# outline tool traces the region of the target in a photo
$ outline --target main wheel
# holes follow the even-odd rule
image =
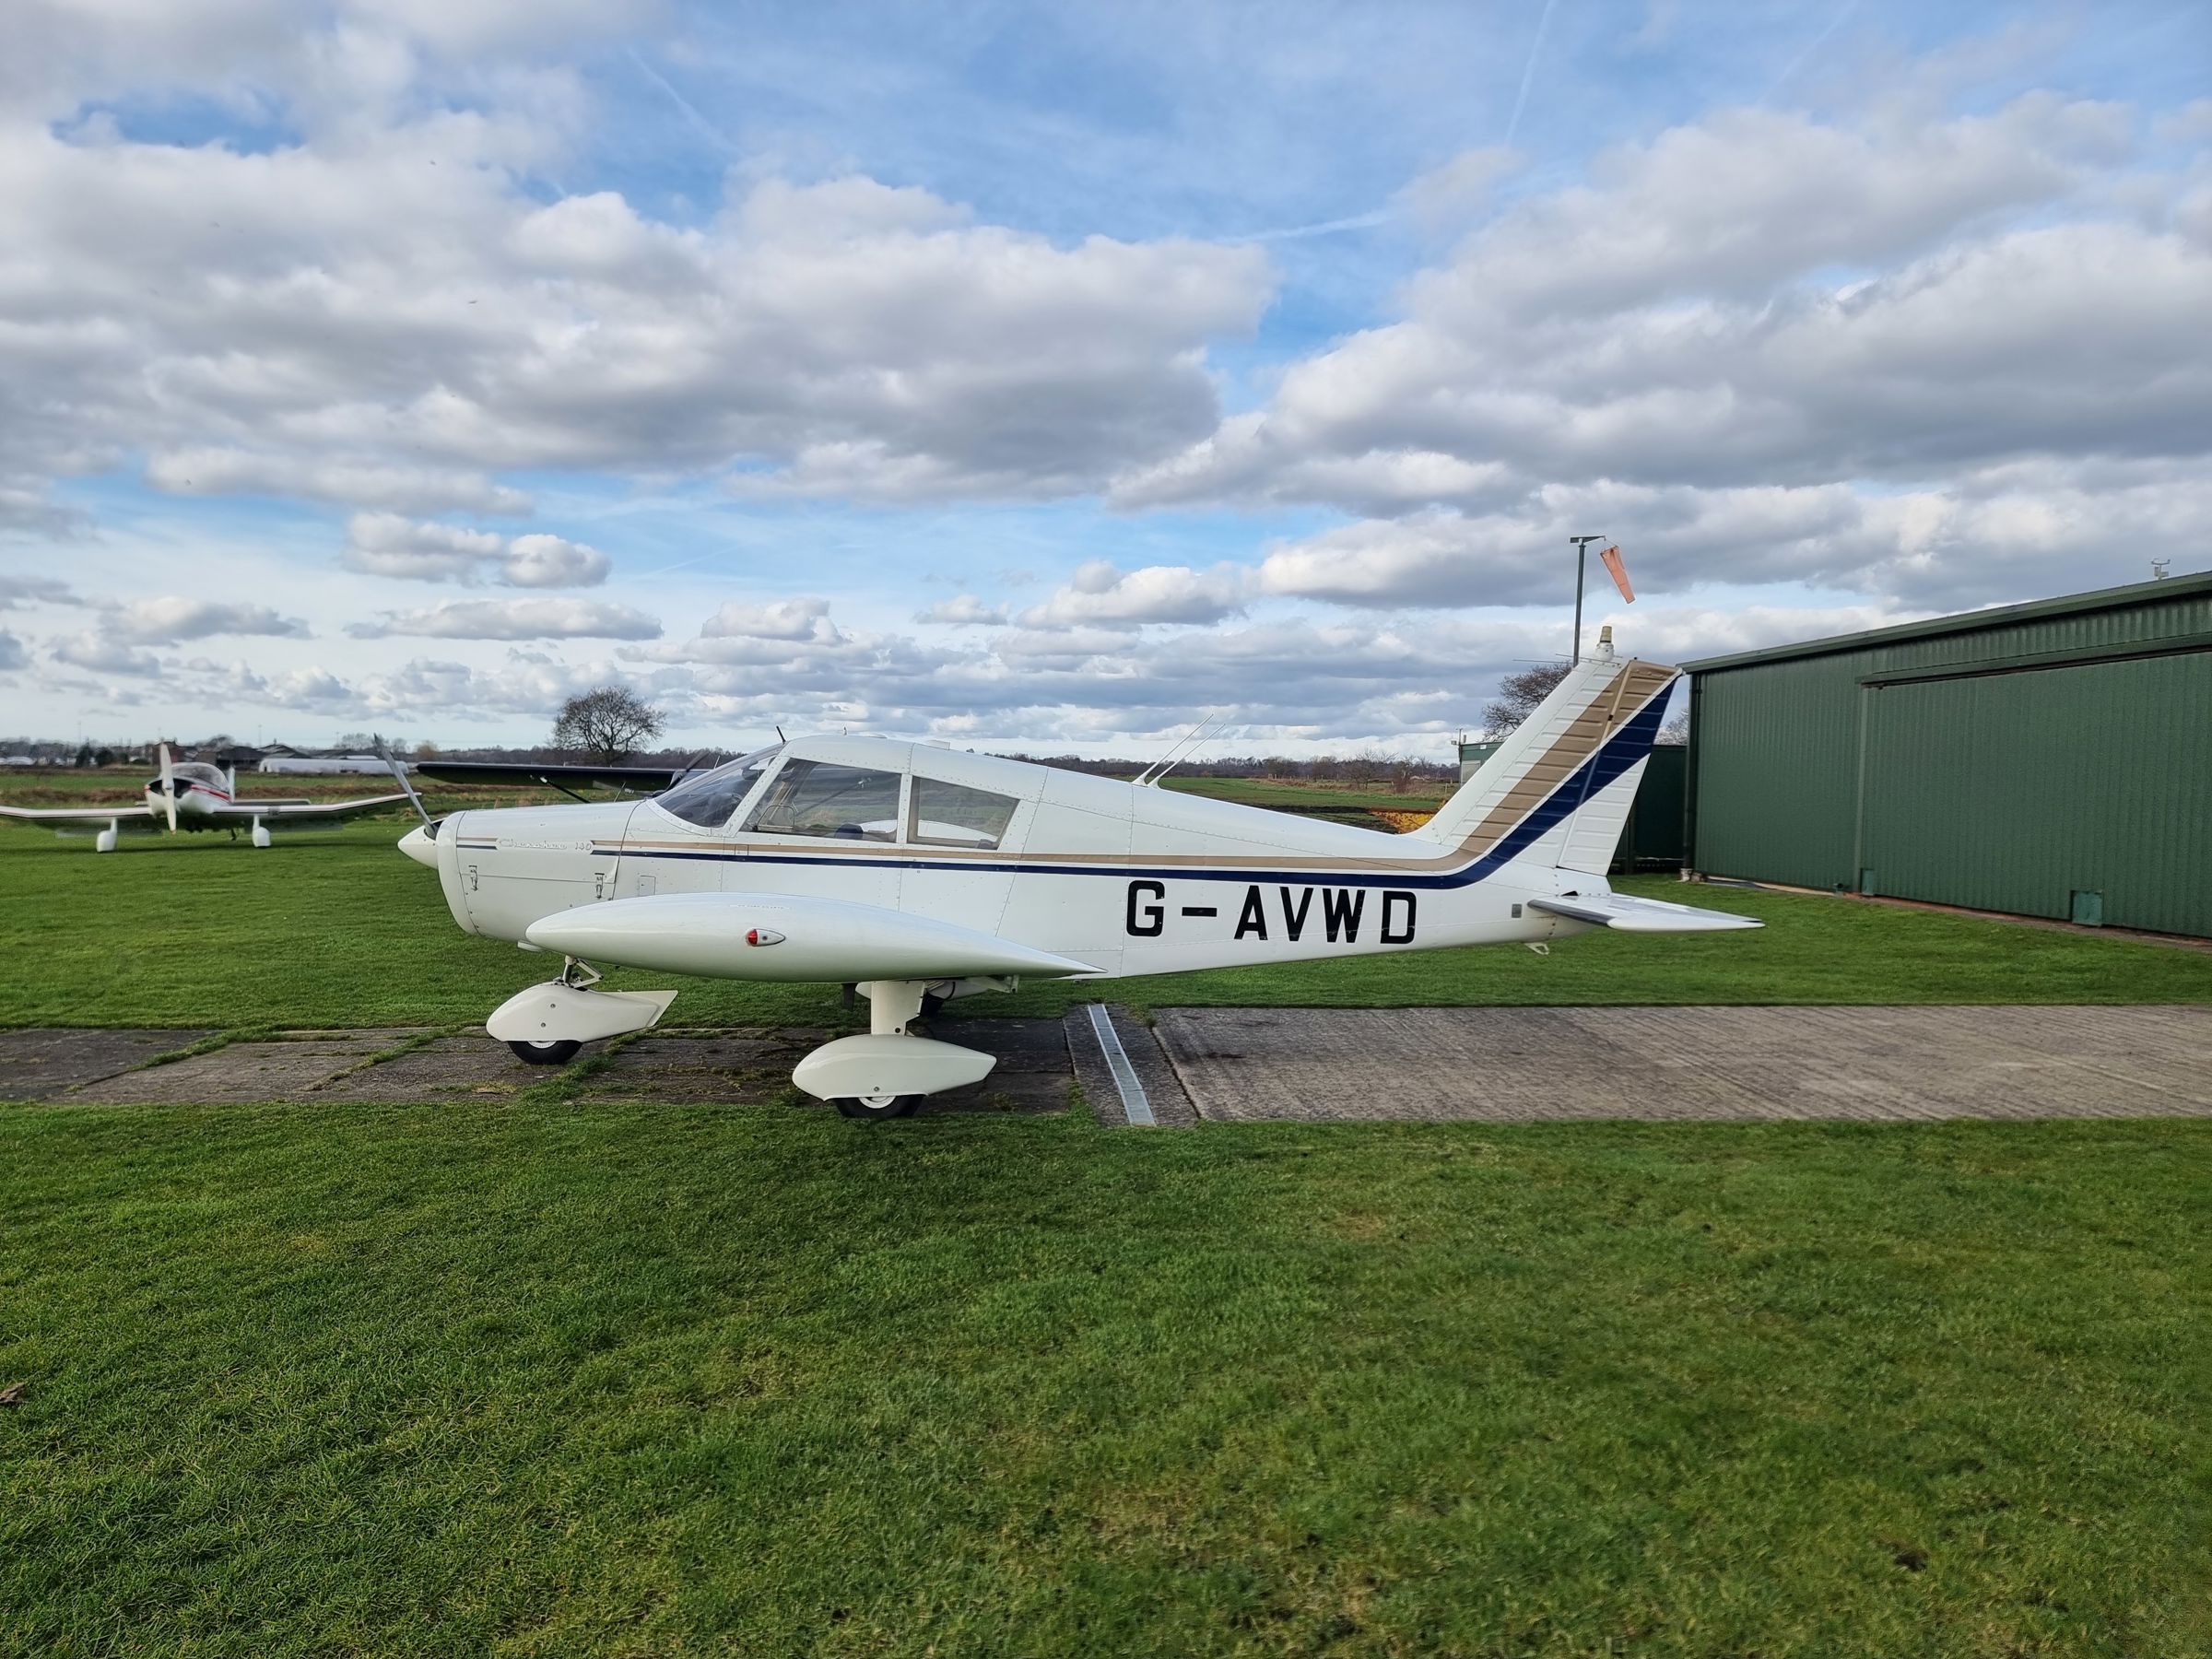
[[[886,1119],[911,1115],[925,1097],[919,1094],[904,1095],[880,1094],[872,1096],[836,1098],[832,1102],[841,1116],[858,1119]]]
[[[518,1058],[527,1064],[548,1065],[565,1065],[574,1058],[582,1046],[580,1041],[563,1040],[545,1042],[523,1041],[510,1041],[507,1045]]]

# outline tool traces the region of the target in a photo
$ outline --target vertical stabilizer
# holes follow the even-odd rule
[[[1668,665],[1598,654],[1581,662],[1426,825],[1412,834],[1453,849],[1484,853],[1511,842],[1510,855],[1600,875],[1611,863],[1677,670]]]

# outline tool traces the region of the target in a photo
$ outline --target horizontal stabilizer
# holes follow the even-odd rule
[[[1536,898],[1528,901],[1531,909],[1624,932],[1646,934],[1688,934],[1756,929],[1764,925],[1760,921],[1743,916],[1618,893]]]

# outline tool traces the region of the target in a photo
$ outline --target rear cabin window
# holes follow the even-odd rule
[[[744,828],[748,831],[892,842],[897,837],[900,773],[794,759],[775,776]]]
[[[653,798],[658,806],[674,816],[704,829],[724,828],[781,749],[771,748],[749,755],[681,783]]]
[[[910,817],[910,840],[917,843],[993,850],[997,849],[1018,804],[1018,798],[918,776],[914,778]]]

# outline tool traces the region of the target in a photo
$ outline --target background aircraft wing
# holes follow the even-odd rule
[[[1764,924],[1753,918],[1617,893],[1594,895],[1566,895],[1527,900],[1531,909],[1625,932],[1654,934],[1685,934],[1759,928]]]
[[[23,819],[59,821],[109,822],[120,818],[147,816],[150,810],[142,799],[128,805],[102,807],[29,808],[0,806],[0,816]]]
[[[406,794],[395,792],[373,796],[337,801],[317,801],[292,799],[256,802],[251,799],[223,804],[212,809],[218,818],[328,818],[407,801]]]
[[[651,767],[429,760],[409,764],[410,774],[443,782],[477,785],[525,785],[533,782],[570,792],[594,785],[619,787],[656,794],[673,786],[689,769],[683,767]]]

